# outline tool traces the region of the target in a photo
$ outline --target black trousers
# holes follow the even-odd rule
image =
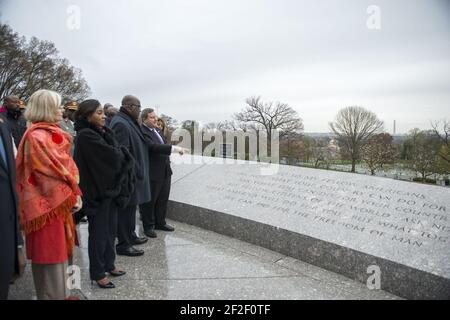
[[[151,193],[152,197],[151,201],[143,204],[139,206],[140,211],[142,219],[144,231],[154,228],[155,225],[165,225],[166,223],[167,204],[169,199],[171,184],[171,176],[163,181],[151,181]]]
[[[0,187],[6,187],[0,189],[2,192],[0,195],[0,268],[0,300],[7,300],[10,282],[14,272],[17,254],[16,236],[16,224],[15,220],[16,216],[13,195],[9,186],[9,182],[5,181],[1,175],[0,178]]]
[[[106,275],[105,273],[115,269],[115,261],[116,257],[115,248],[115,239],[117,231],[117,223],[118,209],[113,200],[111,199],[107,199],[96,209],[92,215],[88,215],[89,226],[88,227],[89,234],[88,243],[89,263],[90,279],[97,281],[103,279]]]
[[[15,256],[13,252],[16,250],[14,246],[11,246],[8,251],[10,251],[13,253],[10,255],[8,254],[7,260],[4,260],[0,261],[0,300],[5,300],[7,299],[9,290],[10,282],[13,276],[14,270]],[[3,259],[3,255],[2,253],[2,257]]]
[[[118,226],[117,231],[118,243],[116,247],[117,250],[125,250],[132,246],[133,240],[137,238],[135,231],[136,227],[136,213],[137,205],[132,205],[120,210],[119,209],[118,218]]]

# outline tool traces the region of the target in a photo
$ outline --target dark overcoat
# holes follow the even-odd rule
[[[149,173],[149,159],[147,143],[145,138],[137,121],[135,120],[121,108],[121,109],[113,119],[110,124],[110,128],[114,131],[115,136],[119,144],[127,148],[135,160],[136,184],[134,191],[130,198],[129,205],[139,205],[150,201],[151,197]]]
[[[75,123],[75,129],[77,133],[75,140],[75,144],[74,159],[80,172],[80,188],[83,194],[84,208],[88,211],[96,208],[104,201],[108,199],[114,199],[119,207],[124,207],[123,201],[128,202],[134,190],[135,181],[134,172],[134,159],[125,147],[121,147],[116,139],[112,130],[106,127],[101,129],[91,124],[85,120],[80,120]],[[131,182],[133,188],[128,187]]]
[[[13,142],[11,134],[6,124],[1,118],[0,121],[0,135],[6,152],[7,162],[6,164],[0,155],[0,246],[0,282],[3,284],[11,279],[14,271],[18,272],[18,268],[17,249],[18,245],[23,245],[23,240],[20,231],[18,216],[18,200],[16,192],[16,168],[13,150]]]

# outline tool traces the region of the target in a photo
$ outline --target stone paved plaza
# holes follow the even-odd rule
[[[285,300],[310,299],[400,299],[395,296],[383,291],[370,290],[363,284],[339,275],[272,251],[209,231],[174,221],[168,222],[176,227],[175,232],[171,233],[157,231],[158,237],[141,246],[147,252],[144,256],[131,258],[119,256],[117,260],[117,266],[126,270],[128,274],[121,278],[113,279],[117,289],[101,289],[90,283],[88,271],[87,236],[87,224],[81,224],[80,231],[82,246],[77,251],[75,263],[81,267],[82,277],[81,292],[73,292],[83,299],[96,300],[94,299],[169,300],[185,299],[190,300],[264,299]],[[36,299],[29,264],[26,275],[11,286],[9,299]]]

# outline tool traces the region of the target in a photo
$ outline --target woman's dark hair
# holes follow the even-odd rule
[[[161,122],[162,124],[162,130],[164,131],[166,128],[166,124],[164,120],[165,119],[159,118],[158,117],[157,123]]]
[[[99,101],[94,99],[88,99],[90,100],[86,100],[79,104],[78,109],[75,113],[74,118],[75,116],[75,121],[83,120],[87,120],[89,116],[96,112],[97,108],[101,105]]]

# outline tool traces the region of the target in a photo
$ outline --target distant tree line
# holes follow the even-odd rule
[[[413,129],[400,141],[384,131],[384,124],[374,113],[360,106],[350,106],[340,110],[333,121],[329,123],[331,133],[327,136],[321,137],[311,137],[303,133],[303,121],[296,111],[286,103],[274,102],[263,102],[260,97],[251,97],[246,100],[246,106],[230,120],[209,123],[203,126],[202,130],[234,131],[241,130],[262,130],[268,133],[274,129],[279,131],[280,141],[280,157],[285,158],[288,164],[295,164],[299,162],[311,163],[315,168],[329,168],[335,161],[351,164],[351,171],[355,173],[357,164],[365,164],[372,175],[387,165],[397,165],[401,169],[409,169],[419,175],[421,181],[426,181],[431,174],[450,175],[450,121],[443,120],[432,123],[433,130],[427,130]],[[181,127],[193,132],[194,126],[199,125],[194,120],[181,122]]]

